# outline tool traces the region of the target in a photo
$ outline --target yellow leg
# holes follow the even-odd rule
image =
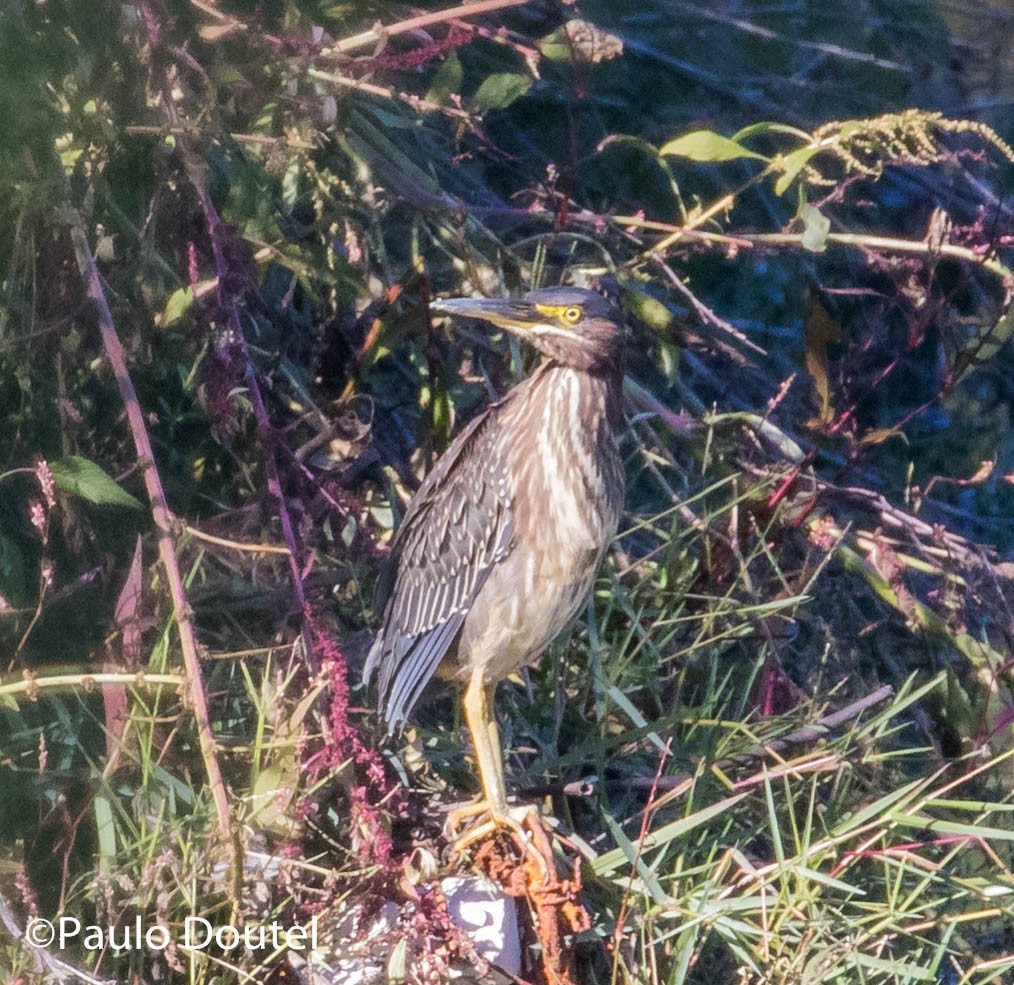
[[[532,804],[513,810],[508,806],[499,734],[493,710],[492,702],[495,686],[485,683],[481,669],[472,672],[463,702],[466,721],[473,740],[483,793],[479,801],[451,811],[448,816],[447,827],[453,831],[465,819],[472,816],[486,814],[490,820],[479,824],[463,834],[455,841],[455,850],[460,850],[492,833],[498,828],[509,828],[521,846],[527,850],[531,850],[531,841],[524,824],[539,826],[538,809]],[[545,873],[547,869],[545,859],[539,859]]]
[[[493,709],[493,698],[495,686],[483,682],[481,670],[473,672],[464,700],[464,709],[467,723],[472,736],[484,796],[492,819],[497,822],[508,815],[506,789],[499,733]]]

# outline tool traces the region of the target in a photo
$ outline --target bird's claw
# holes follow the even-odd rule
[[[515,843],[524,855],[535,860],[541,872],[544,882],[548,882],[554,867],[551,848],[539,809],[531,804],[497,810],[483,799],[470,803],[454,808],[449,812],[445,824],[445,833],[450,837],[454,837],[453,851],[459,854],[476,843],[503,829],[509,831]],[[455,833],[465,820],[485,815],[486,819],[474,824],[465,831],[455,837]]]

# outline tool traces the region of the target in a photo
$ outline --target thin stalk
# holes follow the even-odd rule
[[[211,729],[207,698],[203,685],[198,645],[175,549],[172,516],[157,467],[143,412],[127,366],[126,356],[116,328],[80,213],[68,203],[67,213],[71,238],[79,270],[88,295],[97,312],[99,329],[106,355],[113,370],[125,409],[129,429],[135,445],[139,467],[150,502],[161,563],[164,569],[183,656],[188,697],[198,735],[202,759],[215,805],[219,832],[229,844],[233,844],[229,803],[217,756],[216,743]]]

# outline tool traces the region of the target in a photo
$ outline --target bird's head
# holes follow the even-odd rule
[[[507,330],[524,339],[555,362],[581,370],[597,372],[619,367],[621,363],[623,330],[620,312],[606,299],[593,291],[572,287],[550,287],[529,292],[520,300],[458,298],[431,302],[430,309],[438,313],[480,319]]]

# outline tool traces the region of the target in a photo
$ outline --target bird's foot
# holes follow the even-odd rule
[[[522,853],[536,862],[546,884],[555,870],[551,846],[538,808],[531,804],[497,808],[481,798],[476,801],[455,808],[450,811],[445,822],[445,832],[452,838],[463,823],[473,817],[483,818],[456,837],[453,843],[453,852],[458,853],[500,831],[506,829]]]

